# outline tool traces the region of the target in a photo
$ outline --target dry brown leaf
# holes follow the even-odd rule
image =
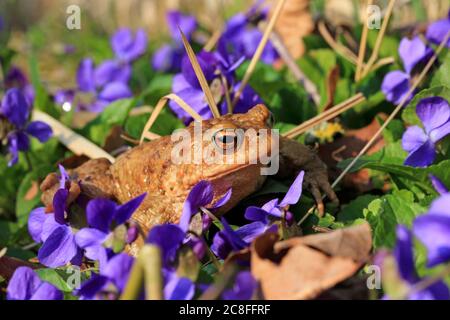
[[[372,243],[370,228],[367,224],[360,225],[328,233],[295,238],[278,243],[278,235],[271,233],[265,234],[259,237],[251,244],[251,270],[253,275],[260,283],[262,294],[265,299],[312,299],[346,279],[352,276],[363,264],[363,260],[368,258]]]
[[[340,229],[330,232],[311,235],[293,238],[280,242],[275,245],[275,251],[281,251],[299,245],[305,245],[321,251],[327,255],[343,257],[362,262],[367,261],[372,246],[371,231],[368,222],[360,225]]]
[[[285,4],[278,20],[275,26],[275,30],[280,36],[292,56],[296,59],[302,56],[305,50],[303,41],[302,40],[303,36],[310,34],[314,29],[314,22],[310,13],[309,8],[310,0],[288,0]],[[276,7],[273,4],[272,8]]]

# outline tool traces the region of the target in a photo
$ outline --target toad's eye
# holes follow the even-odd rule
[[[241,131],[236,129],[224,128],[225,129],[221,129],[214,133],[213,137],[213,141],[215,145],[219,148],[223,150],[231,150],[235,149],[241,144],[242,140],[242,136]]]

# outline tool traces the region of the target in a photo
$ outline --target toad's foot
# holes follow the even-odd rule
[[[311,194],[316,202],[319,214],[319,216],[323,216],[324,212],[324,206],[322,192],[334,203],[338,204],[339,201],[329,182],[328,177],[327,168],[314,151],[294,140],[286,138],[280,138],[280,170],[278,175],[282,177],[292,176],[293,173],[297,173],[302,170],[305,170],[304,185]]]

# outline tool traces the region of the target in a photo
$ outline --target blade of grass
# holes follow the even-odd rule
[[[334,118],[353,107],[362,102],[365,101],[365,97],[360,93],[358,93],[345,101],[335,106],[320,114],[315,117],[308,120],[298,126],[283,134],[284,137],[290,138],[294,138],[298,136],[307,131],[313,127],[324,121],[330,120]]]
[[[196,56],[186,37],[180,28],[179,30],[181,34],[183,43],[191,64],[193,68],[202,89],[205,95],[208,104],[214,117],[216,118],[220,116],[219,110],[213,96],[204,74],[199,64]]]
[[[243,91],[250,79],[263,52],[278,18],[286,1],[287,0],[278,0],[274,11],[264,32],[262,37],[246,71],[239,87],[235,94],[232,104],[233,110]]]
[[[365,13],[363,17],[363,29],[359,47],[359,50],[357,62],[357,66],[355,76],[355,81],[359,81],[361,78],[361,72],[363,68],[364,64],[364,59],[366,51],[368,28],[367,10],[368,6],[372,5],[373,1],[374,0],[368,0],[367,2],[366,9]]]
[[[390,0],[388,6],[386,10],[386,13],[380,30],[377,36],[373,51],[372,52],[370,57],[362,73],[362,78],[363,78],[370,72],[378,57],[378,54],[388,25],[393,9],[395,2],[395,0]]]
[[[319,21],[318,25],[318,29],[320,33],[329,46],[337,53],[347,60],[351,63],[355,65],[357,64],[357,57],[352,51],[342,44],[337,42],[332,36],[329,32],[324,22],[323,21]]]

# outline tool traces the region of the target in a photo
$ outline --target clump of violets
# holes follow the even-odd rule
[[[60,267],[69,263],[80,266],[83,256],[94,261],[99,261],[101,270],[109,258],[123,249],[126,244],[134,241],[136,237],[129,237],[130,233],[135,235],[134,227],[128,224],[128,220],[146,196],[144,194],[119,206],[110,200],[102,199],[89,200],[81,191],[82,186],[77,181],[72,179],[61,165],[60,168],[59,188],[54,195],[52,208],[38,207],[31,212],[28,222],[28,231],[35,242],[43,243],[38,252],[38,260],[47,267]]]
[[[301,197],[304,174],[302,170],[296,178],[290,187],[284,198],[280,202],[279,199],[274,199],[264,204],[261,208],[253,206],[248,207],[245,213],[245,218],[252,222],[234,230],[227,222],[224,218],[221,219],[223,227],[214,237],[211,249],[218,258],[224,259],[232,252],[239,251],[249,246],[253,239],[266,232],[277,232],[279,224],[293,225],[294,219],[293,214],[288,211],[290,205],[296,204]]]
[[[410,126],[405,132],[402,138],[402,143],[403,149],[409,153],[405,161],[405,165],[416,167],[426,167],[432,164],[437,156],[436,144],[450,133],[450,107],[448,102],[442,97],[429,97],[419,101],[416,108],[416,112],[423,125],[423,129],[418,126]]]
[[[411,87],[411,80],[414,74],[416,67],[425,63],[433,56],[433,50],[429,47],[417,36],[411,39],[405,38],[401,40],[398,50],[405,71],[397,70],[389,72],[384,78],[381,87],[382,92],[385,94],[387,100],[395,104],[399,104],[404,99]],[[411,95],[408,99],[412,99]]]
[[[120,99],[131,97],[132,93],[128,85],[132,72],[131,63],[145,53],[147,46],[147,37],[145,31],[140,28],[134,35],[131,29],[123,28],[117,31],[111,38],[111,46],[115,55],[113,59],[105,60],[96,67],[92,58],[86,58],[81,61],[78,68],[76,77],[77,89],[58,90],[55,95],[54,99],[57,104],[62,106],[64,111],[70,111],[74,104],[77,110],[87,110],[93,112],[101,112],[109,104]]]
[[[38,275],[30,267],[18,267],[15,271],[8,284],[7,291],[7,300],[63,300],[63,293],[53,285],[40,279]]]
[[[46,142],[52,135],[52,129],[45,123],[41,121],[30,121],[30,117],[32,106],[20,89],[14,88],[8,90],[2,100],[0,108],[0,148],[6,147],[10,155],[10,159],[7,165],[11,166],[17,163],[20,151],[25,152],[29,150],[30,146],[30,136],[36,138],[41,142]]]
[[[154,54],[152,60],[152,65],[154,69],[160,72],[179,72],[181,69],[181,63],[182,59],[185,54],[185,51],[181,37],[180,28],[190,42],[193,34],[197,28],[197,22],[194,16],[189,15],[185,15],[178,11],[172,10],[167,13],[166,18],[167,23],[172,40],[172,42],[162,45]]]

